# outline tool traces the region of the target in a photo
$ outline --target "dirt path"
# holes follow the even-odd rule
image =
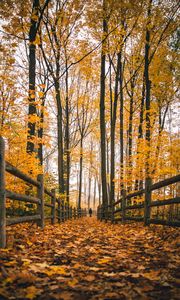
[[[178,244],[178,229],[174,229],[160,226],[153,226],[148,229],[139,224],[113,225],[102,222],[98,222],[95,218],[84,218],[79,220],[68,221],[64,224],[55,226],[47,225],[44,232],[39,229],[34,225],[18,225],[8,229],[8,238],[9,249],[0,250],[0,263],[1,267],[0,280],[0,299],[62,299],[69,300],[74,299],[78,300],[95,299],[116,299],[120,300],[129,299],[158,299],[167,300],[179,299],[178,294],[178,284],[180,281],[178,278],[178,265],[179,260],[178,249],[180,242]]]

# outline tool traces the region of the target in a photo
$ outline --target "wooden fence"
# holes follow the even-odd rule
[[[126,195],[126,191],[123,191],[122,198],[117,201],[112,205],[104,206],[102,205],[98,207],[97,213],[98,219],[103,220],[109,220],[113,222],[121,221],[123,222],[127,220],[131,221],[144,221],[145,225],[153,224],[157,224],[180,227],[180,213],[178,209],[179,216],[177,216],[177,220],[166,220],[153,217],[151,212],[151,208],[156,207],[165,206],[169,205],[180,204],[180,199],[179,195],[171,199],[163,200],[152,200],[152,192],[176,183],[180,182],[180,174],[171,178],[152,184],[150,179],[148,179],[145,185],[145,189],[140,190]],[[131,200],[144,195],[144,201],[138,204],[128,204]],[[128,213],[135,210],[142,212],[137,216],[132,216]]]
[[[30,222],[34,221],[43,229],[45,225],[45,219],[50,219],[52,224],[55,224],[57,218],[59,223],[74,218],[74,219],[87,215],[86,209],[80,209],[74,208],[67,203],[57,198],[54,189],[48,190],[44,185],[43,174],[38,175],[37,180],[32,179],[31,177],[25,174],[15,167],[9,163],[5,161],[5,143],[2,137],[0,137],[0,248],[6,248],[6,226],[26,222]],[[37,205],[36,213],[35,215],[7,218],[6,213],[6,198],[7,198],[13,201],[16,200]],[[19,194],[8,190],[6,190],[6,186],[5,175],[6,172],[22,180],[37,189],[37,196],[35,197],[28,195]],[[47,216],[45,214],[45,207],[49,207],[51,211],[51,214]],[[50,203],[46,203],[45,199],[45,195],[49,196],[51,200]]]

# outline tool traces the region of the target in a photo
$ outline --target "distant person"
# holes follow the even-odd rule
[[[90,207],[89,211],[89,215],[91,218],[92,214],[92,209]]]

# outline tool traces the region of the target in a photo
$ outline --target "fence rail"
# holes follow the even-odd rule
[[[56,197],[55,189],[52,189],[51,191],[44,187],[44,183],[43,174],[38,175],[37,180],[32,179],[31,177],[25,174],[15,167],[9,163],[5,161],[5,144],[4,140],[0,135],[0,248],[6,248],[6,226],[26,222],[35,222],[43,229],[45,225],[45,219],[51,219],[51,224],[55,224],[57,219],[59,224],[60,223],[73,218],[75,219],[87,215],[86,209],[79,209],[75,207],[74,208],[64,201]],[[36,213],[35,215],[14,217],[12,218],[7,218],[6,213],[6,198],[7,198],[13,201],[15,200],[22,201],[29,204],[29,203],[37,205]],[[7,172],[29,184],[37,189],[37,195],[36,197],[28,195],[20,194],[6,189],[6,185],[5,174]],[[45,206],[51,209],[50,215],[45,215]],[[45,194],[50,198],[50,203],[45,203]]]
[[[145,182],[145,189],[140,190],[126,195],[126,191],[123,191],[123,195],[121,199],[120,199],[110,206],[110,205],[103,206],[103,205],[99,206],[97,212],[98,219],[103,220],[109,220],[113,222],[130,220],[135,221],[144,221],[144,225],[154,224],[158,224],[172,226],[180,227],[180,215],[177,220],[167,220],[154,218],[152,217],[151,208],[176,204],[180,204],[180,198],[177,194],[176,197],[165,200],[152,200],[152,192],[161,188],[165,188],[172,184],[180,182],[180,174],[172,177],[156,183],[151,184],[151,179],[147,178]],[[138,196],[143,196],[144,194],[144,199],[143,203],[135,204],[128,204],[127,202],[134,198]],[[135,210],[143,210],[143,215],[137,216],[133,216],[127,215],[127,212]]]

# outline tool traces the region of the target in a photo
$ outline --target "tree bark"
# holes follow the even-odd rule
[[[95,211],[96,199],[96,184],[97,180],[95,176],[94,181],[94,195],[93,208]]]
[[[150,88],[151,83],[149,77],[149,58],[150,40],[150,31],[148,27],[149,27],[150,22],[151,6],[152,0],[149,1],[148,13],[147,18],[148,18],[146,30],[146,34],[145,53],[145,63],[144,67],[145,83],[146,99],[145,97],[146,103],[146,134],[145,134],[148,150],[147,149],[146,164],[146,177],[149,177],[150,173],[149,172],[149,166],[150,148],[151,135],[150,112],[150,92],[151,86]]]
[[[79,173],[79,193],[78,202],[78,206],[79,210],[81,208],[81,204],[82,190],[82,177],[83,161],[83,139],[81,136],[80,145],[80,160],[79,164],[80,168]]]
[[[101,171],[102,191],[102,201],[104,206],[107,206],[108,202],[107,189],[106,168],[106,133],[105,114],[105,63],[106,59],[105,50],[105,41],[102,42],[101,62],[101,69],[100,88],[100,134],[101,154]],[[103,23],[103,34],[107,34],[107,22],[104,16]],[[103,2],[103,9],[105,13],[105,0]]]
[[[109,141],[107,135],[106,138],[106,153],[107,169],[107,190],[108,202],[109,204],[110,196],[110,177],[109,179],[110,169],[109,154]]]
[[[31,17],[31,24],[29,34],[29,100],[28,115],[29,119],[31,116],[36,115],[35,94],[35,90],[36,72],[35,74],[36,68],[36,47],[35,42],[37,31],[38,14],[39,10],[39,4],[40,6],[39,0],[33,0],[33,5]],[[34,152],[34,143],[33,139],[35,136],[35,122],[33,122],[29,120],[28,123],[27,147],[26,149],[28,153],[30,153]]]
[[[90,207],[91,193],[91,189],[92,175],[93,159],[93,142],[91,141],[90,155],[90,159],[89,174],[89,184],[88,199],[88,211]]]
[[[64,152],[63,147],[63,133],[62,114],[62,110],[60,92],[60,87],[58,78],[55,82],[56,99],[57,107],[57,121],[58,139],[58,174],[59,188],[59,192],[61,195],[62,197],[64,194],[64,165],[63,156]]]
[[[150,113],[150,88],[151,90],[149,75],[149,60],[150,40],[150,32],[149,28],[150,22],[151,8],[152,0],[150,0],[149,3],[148,7],[146,32],[145,53],[145,63],[144,67],[145,81],[146,101],[146,136],[145,134],[147,149],[146,157],[145,170],[145,191],[146,189],[145,198],[144,221],[144,225],[149,225],[150,213],[150,209],[149,205],[151,201],[151,194],[150,190],[151,182],[150,165],[149,161],[150,157],[150,152],[151,134]]]
[[[133,118],[133,112],[134,94],[134,78],[132,78],[131,83],[131,87],[130,104],[129,120],[128,137],[128,183],[127,190],[129,193],[132,189],[132,156],[132,136]]]
[[[116,124],[117,112],[118,94],[118,86],[120,69],[120,65],[121,53],[118,53],[117,56],[117,66],[115,82],[114,95],[114,103],[112,106],[112,111],[111,116],[112,114],[111,121],[111,165],[110,184],[110,205],[112,205],[114,203],[115,199],[115,184],[114,180],[115,176],[115,134]]]
[[[38,137],[40,140],[38,147],[38,157],[41,167],[43,164],[43,143],[42,145],[43,132],[44,116],[44,99],[42,99],[42,105],[40,115],[40,126],[38,130]]]
[[[123,85],[123,67],[122,58],[122,54],[120,51],[120,75],[119,79],[120,85],[120,177],[121,195],[124,189],[124,138],[123,134],[124,134],[123,130],[124,116],[124,102]]]
[[[69,136],[69,104],[68,87],[68,69],[66,72],[66,106],[65,110],[66,120],[65,137],[65,145],[66,163],[66,200],[69,204],[69,189],[70,171],[70,160],[69,143],[70,145]],[[67,68],[67,60],[66,62],[66,70]]]
[[[141,140],[143,137],[143,116],[144,112],[145,94],[145,77],[143,74],[143,78],[142,95],[140,107],[139,121],[138,130],[137,151],[137,155],[139,155],[139,149]],[[143,189],[143,180],[142,167],[140,167],[140,169],[138,171],[138,177],[135,182],[135,190],[142,189]],[[139,167],[139,156],[136,161],[136,165],[138,169]]]
[[[89,186],[88,197],[88,211],[90,209],[91,195],[91,167],[89,170],[89,181],[88,188]]]

